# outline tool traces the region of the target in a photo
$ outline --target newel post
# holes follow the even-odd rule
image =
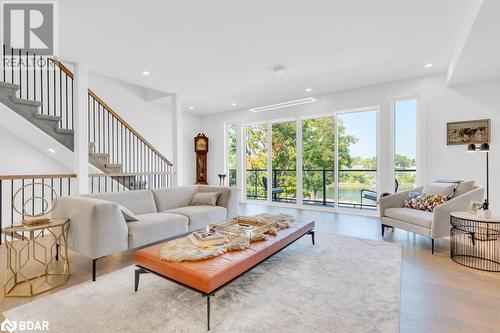
[[[88,137],[87,124],[88,87],[88,66],[77,62],[74,66],[74,83],[75,87],[74,102],[74,115],[74,171],[77,175],[76,186],[76,194],[84,194],[89,192],[89,163],[88,158],[89,148]]]

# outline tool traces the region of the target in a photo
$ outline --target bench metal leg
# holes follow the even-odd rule
[[[149,272],[141,268],[137,268],[139,269],[135,269],[135,284],[134,291],[136,292],[138,291],[140,276],[142,274],[150,273]]]
[[[93,259],[92,262],[92,281],[96,281],[96,265],[97,259]]]
[[[312,243],[314,246],[315,244],[315,231],[313,230],[310,231],[306,234],[311,235]]]
[[[207,330],[210,331],[210,295],[207,295]]]

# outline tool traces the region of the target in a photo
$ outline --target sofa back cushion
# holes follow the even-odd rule
[[[152,190],[153,196],[156,203],[156,207],[158,212],[164,212],[164,211],[176,208],[189,206],[194,195],[197,191],[197,186],[182,186],[169,188],[157,189]]]
[[[228,208],[229,201],[231,193],[231,191],[229,187],[214,186],[206,185],[199,185],[198,188],[197,192],[201,193],[214,192],[220,192],[216,205]]]
[[[93,194],[81,195],[84,197],[88,197],[103,200],[114,202],[127,208],[134,214],[141,214],[156,213],[157,210],[154,198],[152,192],[148,190],[136,190],[132,191],[126,191],[122,192],[106,193]]]

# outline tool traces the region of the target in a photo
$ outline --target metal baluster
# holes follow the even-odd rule
[[[8,81],[6,79],[6,72],[5,67],[6,59],[5,55],[6,56],[5,48],[6,48],[5,44],[3,44],[2,57],[2,64],[3,80],[4,82]],[[0,238],[0,245],[1,243],[1,236]],[[0,223],[1,225],[1,220]]]
[[[71,129],[74,129],[74,80],[75,79],[71,78],[71,116],[72,122]]]
[[[3,200],[3,192],[2,194],[3,188],[2,179],[0,179],[0,230],[2,230],[3,226],[2,227],[3,217],[3,210],[2,206]],[[0,245],[2,245],[2,236],[0,233]],[[5,57],[5,44],[3,47],[3,54]],[[4,78],[5,80],[5,71],[3,71]],[[4,61],[4,58],[1,60]],[[2,64],[5,65],[5,62]]]
[[[29,99],[29,71],[27,67],[26,70],[26,99]],[[28,63],[29,55],[27,51],[26,54],[26,66]]]
[[[12,179],[11,182],[11,228],[14,224],[14,208],[13,210],[14,202],[14,179]]]
[[[18,51],[18,57],[19,75],[20,97],[21,99],[22,97],[22,72],[21,59],[22,55],[21,50],[20,48]]]
[[[59,106],[60,116],[63,117],[62,104],[62,71],[60,67],[58,67],[59,69]],[[62,120],[61,122],[61,128],[62,126]]]
[[[66,129],[69,129],[69,125],[68,110],[68,76],[65,72],[65,104],[66,122]]]
[[[42,56],[40,56],[40,85],[41,103],[41,113],[44,114],[44,101],[43,96],[44,98],[43,85],[43,71],[44,63],[42,59]]]
[[[13,63],[14,55],[14,51],[12,47],[11,48],[11,83],[15,84],[14,83],[14,68]],[[20,95],[20,92],[19,93]]]

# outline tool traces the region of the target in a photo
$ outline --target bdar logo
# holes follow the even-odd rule
[[[10,333],[16,332],[15,331],[17,327],[16,322],[12,322],[8,319],[5,319],[0,325],[0,330],[2,331],[6,331]]]

